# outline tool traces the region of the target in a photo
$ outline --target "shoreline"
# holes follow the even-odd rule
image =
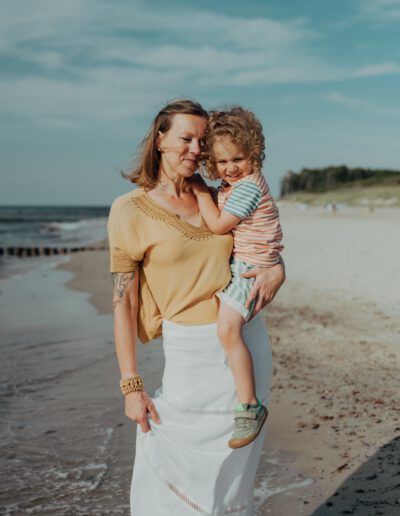
[[[326,511],[353,510],[364,516],[379,514],[379,497],[370,478],[377,467],[386,467],[385,483],[390,507],[394,507],[397,500],[393,482],[390,478],[393,467],[390,462],[394,447],[400,451],[400,442],[395,439],[400,433],[400,384],[399,375],[400,355],[399,336],[395,321],[400,312],[400,296],[390,281],[397,266],[397,246],[385,251],[386,267],[377,271],[371,287],[369,272],[379,256],[382,243],[386,238],[382,228],[394,231],[400,221],[400,211],[387,209],[366,214],[356,209],[332,216],[316,208],[303,212],[293,207],[282,206],[281,211],[286,246],[284,256],[289,276],[273,304],[264,311],[268,325],[274,356],[274,379],[266,442],[258,473],[256,494],[261,494],[258,514],[322,515]],[[112,308],[98,284],[95,291],[83,277],[91,263],[89,252],[60,266],[78,274],[68,286],[90,290],[92,301],[100,313]],[[368,255],[369,235],[376,229],[376,247]],[[107,276],[108,258],[105,252],[101,262]],[[308,227],[314,227],[314,240],[307,237]],[[335,277],[327,273],[333,265],[339,275]],[[372,291],[380,305],[371,301]],[[277,464],[269,462],[272,456]],[[107,277],[109,291],[111,286]]]
[[[69,272],[73,275],[65,284],[66,287],[73,290],[90,294],[88,299],[99,315],[112,314],[112,283],[110,273],[108,272],[109,260],[107,251],[85,251],[75,255],[71,255],[69,260],[57,265],[57,269],[64,270]],[[107,286],[109,287],[107,292]]]
[[[382,245],[398,226],[400,214],[330,216],[313,210],[304,213],[292,208],[281,207],[286,247],[284,254],[288,278],[273,304],[264,311],[273,349],[274,371],[272,397],[265,445],[256,482],[255,498],[258,516],[317,516],[351,514],[363,516],[394,515],[398,512],[398,457],[400,453],[400,343],[397,321],[400,309],[392,275],[397,266],[397,241],[388,250]],[[74,510],[76,514],[127,514],[130,478],[134,451],[134,425],[126,419],[117,386],[118,374],[112,335],[111,288],[106,250],[76,253],[56,268],[44,267],[19,277],[0,281],[0,297],[3,341],[1,421],[3,428],[0,450],[2,492],[0,504],[11,515],[25,513],[56,516]],[[161,382],[163,355],[160,341],[155,341],[148,346],[138,345],[138,357],[150,396]],[[376,270],[374,279],[370,275],[371,265],[378,262],[385,248],[385,267]],[[374,247],[370,246],[370,234],[374,234]]]
[[[36,514],[43,516],[124,514],[129,513],[129,489],[134,453],[135,426],[124,417],[123,402],[118,386],[119,376],[112,335],[112,316],[99,314],[89,301],[89,294],[69,289],[65,285],[75,277],[67,270],[49,265],[17,277],[11,277],[0,282],[1,372],[0,395],[0,506],[4,515]],[[147,387],[151,394],[158,385],[161,360],[161,347],[154,345],[151,349],[140,346],[138,356],[148,380]]]

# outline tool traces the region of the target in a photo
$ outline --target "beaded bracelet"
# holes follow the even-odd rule
[[[134,376],[129,378],[123,379],[120,380],[120,388],[123,395],[130,394],[128,393],[142,391],[144,390],[144,386],[143,381],[140,375],[136,375]]]

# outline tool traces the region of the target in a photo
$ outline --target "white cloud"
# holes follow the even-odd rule
[[[353,77],[368,77],[384,75],[399,74],[400,72],[400,65],[396,63],[391,62],[383,63],[365,66],[358,69],[353,73]]]
[[[36,125],[41,125],[59,127],[85,127],[88,121],[90,126],[93,120],[99,120],[113,123],[146,115],[148,107],[158,99],[158,103],[162,103],[176,91],[176,80],[180,81],[178,76],[167,78],[161,82],[154,81],[154,73],[143,71],[139,74],[133,69],[126,70],[121,81],[120,68],[108,66],[99,68],[91,71],[89,79],[81,82],[73,82],[61,81],[45,77],[27,77],[11,82],[0,82],[0,98],[7,98],[7,107],[2,110],[9,114],[18,113],[31,120]]]
[[[382,106],[376,105],[368,101],[352,97],[346,96],[339,92],[332,92],[325,97],[329,102],[337,104],[341,104],[350,107],[372,113],[387,116],[391,116],[400,117],[400,110],[393,108],[389,108]]]
[[[363,14],[369,17],[374,20],[398,20],[400,17],[400,0],[358,0],[358,7]]]
[[[109,2],[101,0],[72,0],[62,3],[53,0],[19,1],[8,0],[3,8],[7,15],[0,18],[0,52],[39,67],[34,74],[31,66],[24,76],[5,80],[0,84],[0,92],[9,113],[51,124],[68,126],[84,119],[96,119],[107,122],[146,113],[150,104],[183,94],[194,96],[201,92],[212,98],[211,90],[218,86],[252,87],[268,84],[316,83],[400,73],[400,66],[393,62],[373,63],[356,68],[335,65],[322,57],[318,47],[320,35],[311,29],[306,18],[296,18],[282,21],[265,18],[248,18],[209,13],[190,7],[173,12],[159,9],[152,3],[144,4],[137,0]]]
[[[4,35],[0,40],[0,50],[11,51],[19,57],[38,62],[43,58],[47,62],[47,56],[41,57],[40,47],[47,44],[54,55],[62,50],[67,56],[80,49],[98,60],[114,59],[153,66],[191,67],[195,70],[198,63],[203,70],[207,61],[211,68],[236,61],[240,67],[247,63],[247,67],[277,61],[282,54],[289,52],[295,56],[308,40],[316,36],[307,26],[307,21],[299,19],[280,22],[264,18],[252,19],[209,14],[202,12],[161,14],[152,12],[148,6],[143,6],[136,1],[120,4],[89,0],[83,2],[71,1],[68,8],[54,9],[54,1],[40,0],[33,5],[43,7],[32,12],[32,3],[18,15],[14,6],[6,24],[0,20],[0,32]],[[151,42],[162,36],[162,43]],[[140,30],[142,37],[137,36]],[[147,32],[147,37],[142,36]]]

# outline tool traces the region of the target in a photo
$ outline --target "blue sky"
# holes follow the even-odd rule
[[[207,108],[236,103],[254,110],[263,123],[268,146],[264,172],[274,194],[278,193],[280,180],[287,171],[333,164],[400,169],[400,0],[319,0],[289,1],[267,0],[185,2],[180,0],[142,2],[134,0],[69,0],[65,2],[50,0],[3,0],[0,24],[0,204],[109,204],[118,195],[130,189],[131,185],[119,177],[119,169],[128,170],[138,145],[155,114],[166,101],[178,97],[196,98]]]

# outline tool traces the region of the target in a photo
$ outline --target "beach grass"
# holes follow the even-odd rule
[[[337,189],[319,193],[311,192],[294,192],[283,197],[279,200],[302,203],[312,206],[323,206],[329,203],[344,204],[354,207],[400,207],[400,185],[396,184],[387,185],[382,185],[366,186],[356,185],[349,187],[344,187]]]

